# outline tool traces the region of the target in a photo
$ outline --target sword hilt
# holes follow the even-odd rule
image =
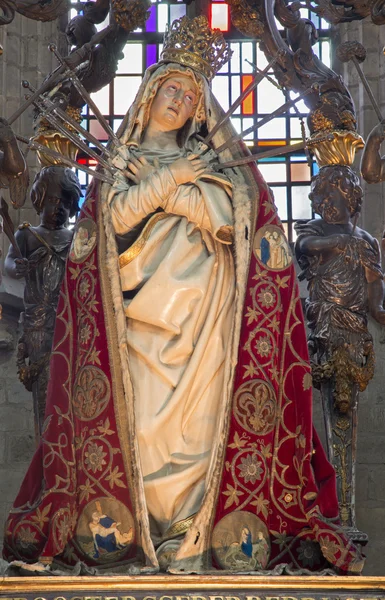
[[[61,66],[63,65],[66,66],[64,61],[57,48],[56,44],[52,43],[51,42],[48,46],[49,51],[53,53]]]

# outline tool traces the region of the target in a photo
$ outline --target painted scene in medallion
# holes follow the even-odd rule
[[[272,225],[268,225],[259,229],[256,234],[254,240],[254,252],[259,261],[261,261],[269,269],[278,271],[287,268],[292,262],[292,255],[286,238],[283,232],[278,226]]]

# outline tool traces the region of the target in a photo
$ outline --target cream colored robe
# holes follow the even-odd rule
[[[225,377],[217,420],[217,428],[207,475],[205,494],[197,514],[185,537],[182,545],[170,570],[174,572],[202,572],[210,568],[210,549],[212,525],[224,463],[232,401],[233,379],[238,356],[238,349],[249,262],[252,250],[252,231],[254,231],[256,215],[259,209],[259,190],[254,176],[248,167],[225,170],[232,183],[232,203],[234,219],[234,239],[233,252],[235,268],[235,287],[234,312],[225,367]],[[103,184],[101,188],[101,200],[100,241],[106,240],[105,252],[101,244],[101,251],[107,267],[101,276],[101,282],[105,295],[111,298],[111,309],[107,316],[116,335],[116,353],[110,356],[113,375],[115,406],[120,437],[126,436],[128,446],[122,445],[122,455],[126,468],[132,479],[130,493],[139,545],[143,550],[145,564],[142,568],[143,573],[157,571],[158,563],[150,534],[147,504],[144,487],[137,436],[136,412],[126,326],[127,320],[123,306],[118,254],[108,200],[111,196],[111,185]],[[188,73],[192,71],[176,64],[163,64],[155,66],[147,71],[135,101],[125,118],[118,133],[118,137],[125,149],[131,140],[138,143],[149,113],[151,102],[157,91],[157,83],[174,72]],[[209,132],[223,114],[206,81],[200,76],[204,112],[204,116]],[[214,145],[221,145],[236,133],[228,120],[214,136]],[[229,160],[243,156],[243,151],[236,145],[220,154],[220,160]],[[121,149],[113,149],[115,166],[124,169],[126,163],[121,158]],[[198,151],[198,142],[189,137],[185,145],[193,152]],[[191,130],[195,131],[200,127],[194,121]]]
[[[156,213],[146,226],[145,243],[137,253],[130,249],[131,259],[120,271],[122,290],[136,291],[133,299],[125,301],[129,362],[135,400],[136,427],[146,500],[154,542],[166,539],[172,526],[196,513],[201,505],[224,385],[224,365],[232,327],[235,289],[234,263],[227,231],[234,225],[230,198],[222,186],[211,181],[199,181],[194,184],[177,185],[167,164],[177,157],[157,152],[161,167],[138,185],[132,185],[120,178],[110,191],[109,200],[113,226],[117,234],[125,234],[160,207],[165,213]],[[155,153],[146,152],[149,162]]]

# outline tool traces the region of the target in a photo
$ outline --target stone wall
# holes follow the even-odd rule
[[[31,395],[18,380],[16,365],[16,350],[20,327],[18,323],[20,312],[23,308],[23,284],[19,281],[13,281],[3,275],[3,280],[0,286],[0,302],[3,307],[3,317],[0,323],[0,523],[0,535],[2,540],[4,521],[19,489],[23,477],[29,464],[35,448],[35,439],[32,400]],[[34,87],[38,87],[46,76],[57,64],[47,47],[50,42],[58,42],[59,36],[57,23],[39,23],[17,14],[13,22],[7,26],[0,28],[0,42],[5,52],[0,57],[0,115],[7,118],[23,103],[25,91],[20,84],[23,79],[27,79]],[[16,211],[10,205],[10,214],[15,226],[26,220],[37,225],[38,218],[28,198],[24,207]],[[13,125],[14,132],[28,137],[32,135],[32,111],[30,107]],[[35,154],[30,152],[27,160],[32,181],[36,168]],[[0,235],[0,250],[5,257],[8,247],[8,241],[5,235]],[[9,201],[7,190],[1,190],[2,195]]]
[[[365,392],[360,395],[358,427],[357,472],[357,527],[369,534],[369,543],[365,550],[367,557],[366,575],[385,575],[385,376],[385,330],[371,319],[370,329],[375,341],[376,363],[375,375]],[[374,25],[369,21],[342,26],[336,41],[355,40],[363,44],[367,50],[366,60],[361,65],[383,114],[385,115],[385,57],[382,51],[384,43],[383,28]],[[364,198],[362,213],[357,225],[368,231],[380,241],[385,227],[385,184],[368,185],[363,180]],[[358,131],[365,139],[378,120],[367,94],[352,63],[345,65],[339,65],[343,78],[353,97],[356,106]],[[359,174],[359,158],[356,162],[356,170]]]

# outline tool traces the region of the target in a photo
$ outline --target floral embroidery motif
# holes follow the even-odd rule
[[[75,382],[72,401],[75,414],[80,420],[91,420],[98,417],[106,407],[110,399],[110,385],[108,380],[104,373],[96,366],[87,365],[80,370],[78,374]]]
[[[257,460],[257,456],[249,454],[245,458],[241,458],[241,465],[236,466],[240,471],[239,476],[244,479],[245,483],[251,482],[253,484],[258,480],[260,480],[264,469],[261,468],[262,463]]]
[[[94,474],[98,471],[102,471],[103,466],[107,464],[105,458],[107,456],[107,452],[103,452],[103,447],[99,446],[95,443],[89,443],[87,451],[85,453],[85,463],[92,471]]]
[[[304,567],[312,567],[321,563],[321,555],[319,545],[308,538],[304,540],[300,540],[299,546],[297,549],[298,558],[301,562]]]
[[[275,306],[277,299],[275,295],[270,289],[268,289],[261,291],[258,295],[258,302],[265,308],[270,308],[274,306]]]
[[[20,546],[24,548],[28,548],[31,545],[35,545],[36,543],[36,532],[32,531],[30,527],[21,527],[17,532],[16,536],[17,542]]]
[[[272,347],[272,346],[267,336],[266,337],[262,337],[256,341],[256,349],[258,354],[262,357],[267,357],[271,353]]]
[[[277,402],[273,388],[264,381],[256,379],[242,384],[235,395],[234,404],[234,414],[237,421],[247,432],[265,435],[272,431],[276,423],[277,415]]]

